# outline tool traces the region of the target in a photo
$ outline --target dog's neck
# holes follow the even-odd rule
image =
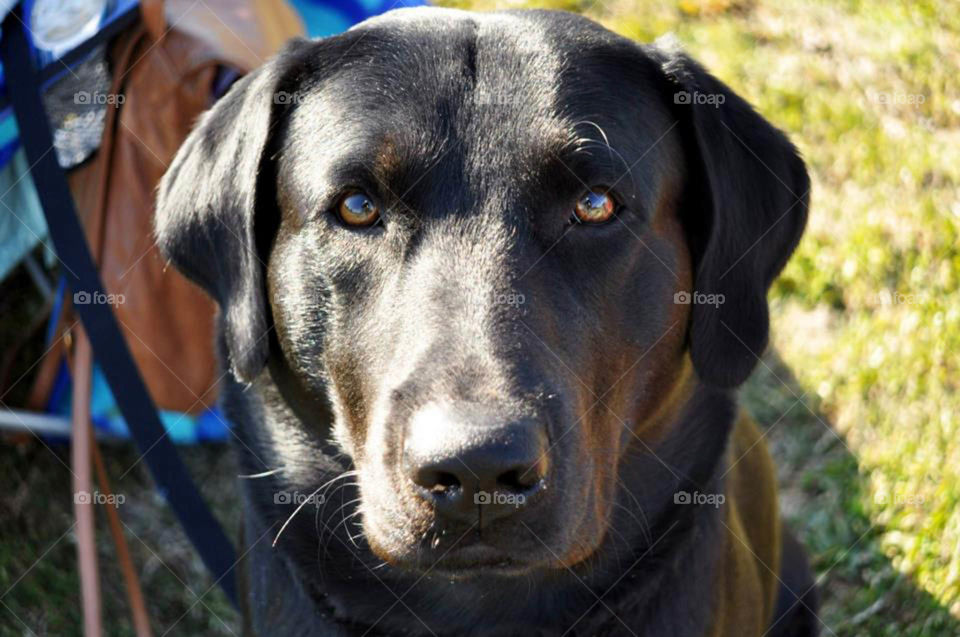
[[[571,634],[628,634],[621,624],[644,627],[644,634],[697,634],[708,623],[710,583],[714,575],[716,552],[702,550],[719,531],[719,511],[714,507],[687,504],[676,499],[677,493],[721,493],[722,459],[737,412],[731,395],[698,384],[681,406],[659,444],[652,448],[636,441],[631,462],[621,464],[618,504],[609,525],[624,537],[611,533],[591,559],[570,569],[522,580],[474,583],[424,576],[410,576],[383,568],[362,542],[357,548],[331,540],[321,561],[319,550],[309,552],[270,547],[275,524],[261,516],[257,501],[264,496],[247,490],[245,537],[251,548],[245,564],[250,618],[255,627],[270,627],[269,634],[322,635],[429,634],[441,626],[452,634],[471,634],[481,625],[485,634],[560,634],[575,623]],[[262,396],[279,390],[274,386],[255,398],[246,392],[246,413],[287,410],[273,418],[297,417],[293,410],[303,406],[303,396]],[[240,422],[240,440],[253,433]],[[257,410],[247,410],[252,399],[259,403]],[[245,445],[239,445],[242,466]]]

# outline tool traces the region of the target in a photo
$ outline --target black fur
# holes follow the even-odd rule
[[[156,232],[163,254],[216,299],[221,307],[220,350],[229,369],[222,400],[236,428],[241,472],[268,476],[244,480],[246,628],[261,635],[558,635],[697,635],[707,628],[721,530],[717,508],[675,505],[676,491],[722,492],[723,456],[737,411],[731,390],[747,377],[766,344],[768,321],[765,293],[800,238],[806,215],[807,174],[791,143],[731,91],[682,54],[636,45],[577,15],[541,11],[483,15],[433,9],[391,12],[329,39],[294,42],[267,65],[243,79],[200,121],[160,185]],[[434,500],[413,488],[402,469],[405,448],[423,416],[442,420],[438,435],[460,436],[480,422],[529,423],[547,438],[546,491],[508,517],[473,525],[435,517]],[[610,188],[622,206],[615,220],[595,227],[570,222],[573,205],[588,186]],[[333,211],[344,191],[368,192],[381,207],[381,223],[365,229],[344,226]],[[725,295],[719,306],[675,304],[673,296],[684,291]],[[724,96],[724,105],[677,104],[673,94],[680,90]],[[299,510],[280,494],[323,495],[324,503]],[[461,556],[471,546],[481,557]]]

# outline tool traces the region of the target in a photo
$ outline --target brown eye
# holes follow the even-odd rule
[[[612,196],[598,190],[591,190],[582,195],[575,205],[575,218],[578,222],[595,224],[605,222],[611,219],[616,209],[616,204]]]
[[[341,220],[345,223],[352,226],[369,226],[376,222],[379,218],[379,209],[370,197],[360,191],[347,195],[342,198],[338,206],[338,214]]]

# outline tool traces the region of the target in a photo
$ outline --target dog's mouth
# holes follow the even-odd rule
[[[425,575],[433,575],[454,580],[463,580],[487,576],[514,577],[526,575],[533,569],[534,565],[528,561],[481,540],[450,546],[443,552],[432,550],[422,551],[415,563],[402,565],[410,570],[417,571]]]
[[[559,540],[547,529],[529,518],[526,522],[514,521],[502,521],[481,527],[479,521],[470,524],[444,526],[435,521],[430,530],[420,536],[420,540],[405,550],[395,546],[388,550],[374,540],[370,546],[378,556],[396,569],[429,577],[440,577],[456,581],[491,577],[508,578],[525,577],[562,568],[567,564],[566,556],[575,562],[580,560],[555,543]],[[546,513],[540,512],[539,517],[548,517]]]

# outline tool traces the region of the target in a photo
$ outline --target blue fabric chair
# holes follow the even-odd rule
[[[311,37],[322,37],[339,33],[368,18],[396,8],[422,6],[428,4],[422,0],[291,0],[291,4],[298,12],[305,23],[307,34]]]

